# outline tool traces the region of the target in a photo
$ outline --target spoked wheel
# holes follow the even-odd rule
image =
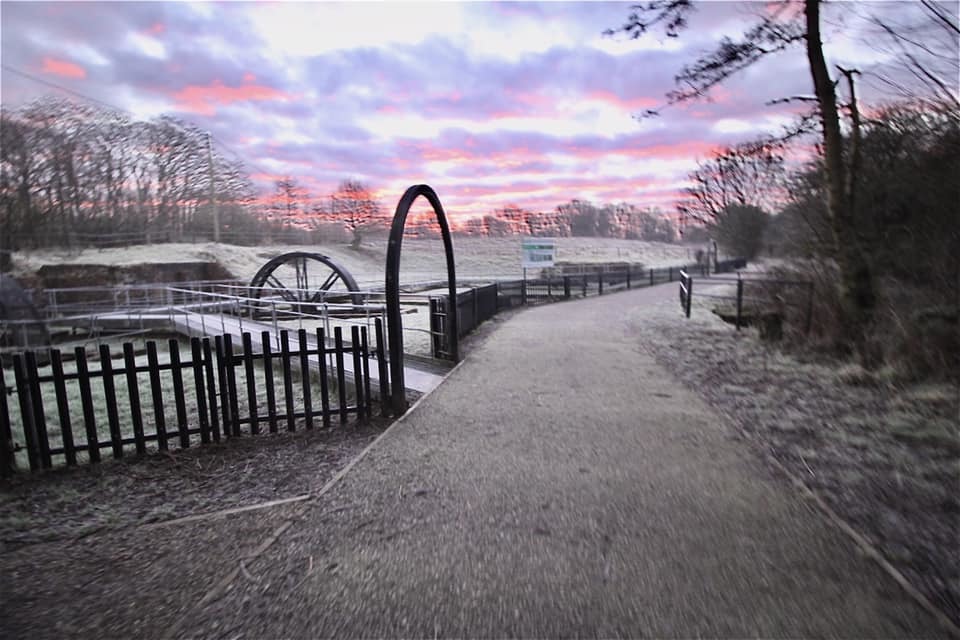
[[[316,313],[322,303],[363,305],[363,299],[355,280],[349,272],[330,258],[321,254],[305,252],[292,252],[275,257],[264,264],[250,282],[250,297],[260,300],[284,303],[282,307],[299,312]]]

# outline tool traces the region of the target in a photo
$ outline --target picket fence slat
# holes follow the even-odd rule
[[[52,467],[52,463],[43,400],[42,391],[39,381],[38,367],[35,352],[26,352],[25,360],[27,375],[27,380],[36,431],[36,438],[42,467],[48,469]]]
[[[101,361],[101,368],[110,436],[113,457],[117,459],[122,458],[123,454],[117,401],[112,363],[109,345],[102,344],[99,349]]]
[[[5,381],[5,375],[2,366],[0,366],[0,477],[9,477],[15,471],[15,454],[9,409],[7,398],[7,389]]]
[[[147,344],[147,357],[150,370],[150,385],[153,408],[155,429],[157,436],[158,447],[162,452],[168,449],[163,398],[158,354],[155,341],[150,340]]]
[[[346,424],[347,418],[346,385],[344,371],[344,354],[342,332],[342,328],[338,326],[334,329],[335,337],[335,348],[337,384],[338,397],[340,420],[341,425]]]
[[[306,330],[302,328],[298,330],[299,354],[299,363],[301,375],[305,425],[307,429],[313,429],[313,415],[311,399],[309,361],[309,353]]]
[[[36,428],[33,415],[33,408],[28,388],[25,361],[25,355],[15,354],[13,359],[15,380],[18,396],[24,439],[28,454],[28,461],[31,471],[40,468],[40,459],[36,436]]]
[[[191,366],[193,373],[196,398],[198,419],[200,430],[201,444],[209,444],[211,441],[211,430],[206,402],[205,379],[205,373],[203,367],[203,354],[201,340],[197,337],[191,337]]]
[[[54,384],[60,424],[64,453],[67,465],[72,466],[77,464],[76,451],[74,444],[66,386],[65,382],[61,352],[54,348],[50,351],[51,363],[51,370],[55,379]]]
[[[221,442],[221,430],[218,412],[217,394],[213,361],[213,351],[209,337],[204,337],[202,341],[202,347],[204,363],[204,369],[208,399],[208,405],[212,435],[214,442]]]
[[[367,420],[372,417],[372,411],[369,364],[369,350],[367,329],[364,325],[361,329],[362,372],[365,402],[364,407],[364,415]]]
[[[241,436],[241,431],[235,367],[236,365],[231,335],[226,333],[223,337],[227,372],[227,390],[230,409],[232,430],[231,434],[236,437]]]
[[[82,410],[84,418],[84,425],[86,436],[88,457],[91,463],[97,463],[101,460],[99,437],[96,424],[96,416],[92,396],[86,351],[81,345],[75,348],[75,359],[78,377],[78,385],[80,393]]]
[[[386,352],[382,319],[376,317],[375,322],[375,327],[376,341],[375,350],[378,368],[380,401],[381,405],[381,416],[385,417],[388,413],[388,404],[390,396],[388,374],[388,368],[385,355]]]
[[[261,333],[261,342],[263,358],[266,393],[267,404],[267,408],[269,419],[269,429],[270,433],[277,433],[278,429],[273,370],[273,360],[271,347],[272,335],[268,330]]]
[[[123,344],[123,350],[131,414],[131,419],[134,435],[137,455],[144,455],[146,451],[140,401],[139,389],[134,350],[132,342]]]
[[[250,423],[251,434],[256,434],[260,433],[257,405],[256,384],[254,372],[254,359],[252,342],[252,338],[249,332],[242,333],[243,360],[245,373],[248,408]]]
[[[231,429],[232,422],[230,416],[231,407],[228,398],[226,397],[228,388],[226,368],[227,364],[225,354],[224,341],[223,336],[215,336],[215,346],[217,365],[217,372],[220,394],[221,421],[224,436],[229,437],[234,435]]]
[[[351,351],[353,363],[355,396],[358,418],[362,419],[366,415],[363,409],[364,405],[364,387],[361,373],[362,369],[360,349],[361,348],[359,326],[353,325],[351,328]],[[453,313],[457,312],[454,308]]]
[[[287,428],[288,431],[295,431],[294,405],[292,378],[292,372],[290,362],[289,333],[285,331],[280,334],[281,344],[281,364],[285,401]]]
[[[184,393],[184,388],[179,347],[179,342],[174,339],[169,340],[170,360],[172,367],[172,374],[177,420],[177,424],[180,448],[188,448],[190,445],[190,441],[187,423],[187,417]]]
[[[330,428],[330,415],[329,390],[327,364],[326,358],[327,354],[325,330],[321,327],[316,329],[318,366],[321,388],[321,408],[323,427]]]
[[[175,445],[185,450],[198,435],[201,445],[220,440],[221,435],[240,436],[242,424],[250,424],[250,435],[262,432],[261,423],[269,423],[273,433],[282,420],[288,431],[319,426],[329,428],[336,413],[342,426],[352,413],[357,423],[367,423],[373,411],[370,357],[376,357],[381,370],[380,399],[382,405],[389,396],[382,322],[378,319],[374,344],[365,326],[350,326],[350,341],[345,343],[341,326],[334,329],[334,344],[328,347],[324,328],[316,328],[316,346],[312,345],[306,329],[298,329],[293,347],[289,330],[279,333],[280,352],[271,349],[275,337],[265,331],[260,334],[262,352],[256,353],[251,333],[242,334],[243,353],[234,352],[230,335],[190,340],[190,359],[183,357],[178,339],[169,340],[169,362],[161,363],[156,341],[145,342],[145,364],[137,364],[137,351],[132,343],[123,343],[121,353],[112,353],[110,345],[100,344],[98,350],[99,370],[90,370],[86,348],[74,348],[75,372],[65,372],[62,352],[50,350],[50,376],[38,376],[38,355],[31,351],[13,355],[13,376],[16,387],[10,390],[4,369],[0,366],[0,476],[16,473],[16,440],[23,440],[31,470],[84,461],[99,463],[102,449],[110,449],[113,458],[144,455],[152,448],[164,451]],[[44,398],[55,397],[60,437],[55,447],[50,444]],[[71,407],[71,394],[79,392],[85,440],[77,441],[80,420]],[[257,361],[262,362],[267,406],[260,404]],[[103,409],[110,436],[101,440],[98,430],[98,414]],[[20,409],[19,422],[14,422],[8,395],[16,395]],[[277,413],[277,386],[283,386],[283,413]],[[245,416],[239,408],[239,393],[246,393]],[[239,389],[237,369],[243,369],[245,389]],[[347,382],[345,364],[354,366],[352,382]],[[92,379],[101,378],[102,394],[92,388]],[[175,406],[176,418],[167,415],[165,401]],[[282,379],[277,380],[274,371],[279,357]],[[295,383],[293,367],[298,367],[302,379]],[[331,400],[332,384],[336,386],[337,401]],[[186,380],[184,370],[192,371],[193,380]],[[348,384],[352,395],[356,403],[348,402]],[[170,371],[170,379],[165,381],[163,371]],[[115,355],[123,361],[114,366]],[[143,405],[149,400],[152,411]]]

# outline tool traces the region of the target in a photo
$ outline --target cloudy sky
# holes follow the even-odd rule
[[[767,100],[812,92],[802,48],[755,67],[714,93],[712,102],[668,109],[661,118],[637,120],[634,115],[661,103],[679,69],[725,34],[739,35],[766,7],[760,3],[702,2],[681,39],[666,39],[655,33],[640,40],[601,36],[604,29],[622,24],[630,10],[625,3],[203,3],[150,2],[60,3],[0,2],[3,106],[11,107],[56,90],[36,78],[120,107],[142,118],[170,112],[212,132],[226,152],[246,159],[252,176],[266,191],[279,176],[292,175],[314,193],[327,194],[347,176],[365,181],[391,209],[407,185],[423,182],[433,185],[451,214],[484,213],[508,204],[544,211],[575,197],[600,202],[625,201],[670,209],[687,172],[713,148],[779,129],[799,106],[765,107]],[[914,9],[908,4],[856,5],[835,2],[827,12],[824,35],[830,60],[869,69],[889,55],[868,46],[858,17],[864,9],[903,13]]]

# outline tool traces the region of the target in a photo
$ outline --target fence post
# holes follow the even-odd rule
[[[626,270],[626,287],[628,290],[631,289],[631,268],[629,265]]]
[[[563,276],[564,294],[564,298],[568,300],[571,296],[569,276]]]
[[[527,302],[527,284],[525,274],[524,278],[521,282],[521,304],[526,306]]]
[[[743,297],[743,282],[742,277],[738,272],[736,308],[736,329],[739,331],[741,327],[742,303]]]
[[[603,295],[603,273],[602,269],[601,269],[598,274],[598,295]]]
[[[7,477],[13,474],[15,470],[15,453],[11,426],[8,409],[7,393],[2,366],[0,368],[0,477]]]
[[[690,318],[691,314],[692,292],[693,280],[692,276],[687,275],[686,291],[686,295],[685,308],[686,318]]]

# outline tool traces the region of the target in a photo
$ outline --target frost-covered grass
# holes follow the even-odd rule
[[[19,251],[13,255],[15,274],[24,275],[33,273],[45,264],[94,264],[119,266],[152,263],[215,261],[240,280],[249,280],[267,260],[281,254],[294,251],[316,252],[330,257],[350,271],[359,283],[383,283],[385,270],[386,238],[376,238],[365,243],[359,251],[342,244],[303,245],[269,245],[249,247],[210,243],[200,244],[157,244],[105,249]],[[556,259],[560,261],[593,263],[619,261],[641,263],[648,267],[670,266],[692,261],[696,247],[651,242],[595,238],[558,238]],[[454,237],[454,250],[458,277],[469,278],[484,277],[517,278],[522,275],[520,256],[521,237],[501,238]],[[401,283],[445,277],[446,267],[442,240],[408,238],[403,240],[401,259]]]
[[[117,370],[125,367],[121,345],[111,344],[111,362],[118,420],[121,436],[128,439],[134,436],[130,392],[126,374],[116,374]],[[101,446],[111,438],[104,377],[97,374],[89,379],[94,420],[102,458],[112,457],[111,448]],[[159,376],[166,435],[172,448],[178,446],[178,422],[173,371],[161,371]],[[49,444],[52,449],[64,446],[58,404],[53,383],[45,382],[40,385]],[[74,378],[65,382],[69,421],[75,446],[88,444],[79,384]],[[141,419],[147,436],[157,433],[149,372],[138,372],[136,376]],[[181,369],[186,425],[190,430],[200,426],[196,383],[192,366]],[[255,360],[253,382],[259,417],[267,414],[267,389],[265,369],[261,360]],[[273,383],[277,415],[287,412],[281,361],[273,362]],[[234,369],[237,382],[238,408],[240,417],[250,416],[245,367],[239,366]],[[303,379],[296,364],[298,358],[291,358],[292,401],[295,411],[304,411]],[[24,445],[22,418],[16,396],[11,396],[9,410],[14,441]],[[313,411],[319,412],[321,407],[319,378],[313,371],[311,389]],[[97,350],[87,348],[88,370],[92,373],[102,371],[102,364]],[[171,362],[167,340],[157,340],[158,364],[165,365]],[[191,344],[186,340],[178,340],[181,363],[192,362]],[[330,406],[338,406],[336,378],[329,379]],[[26,449],[21,449],[15,457],[19,468],[28,468]],[[63,363],[64,372],[68,375],[77,373],[77,361],[69,360]],[[147,355],[138,349],[136,367],[148,366]],[[52,375],[51,365],[37,367],[40,377]],[[345,389],[348,404],[355,401],[352,385],[348,383]],[[204,402],[208,402],[209,391],[203,374]],[[12,387],[14,381],[11,372],[5,372],[6,383]],[[88,460],[86,452],[77,452],[78,460],[82,463]],[[222,421],[221,399],[218,395],[217,418]],[[193,446],[199,442],[199,436],[195,433],[189,437]],[[133,445],[124,445],[125,455],[132,455]],[[63,463],[62,454],[54,457],[55,467]],[[156,440],[147,443],[148,449],[155,450],[157,445]],[[268,430],[269,424],[265,422],[260,424],[260,431]],[[286,430],[286,421],[280,421],[278,429]],[[290,349],[297,350],[297,344],[294,337]],[[249,432],[249,425],[242,425],[243,432]],[[310,356],[311,365],[316,362],[316,356]],[[314,424],[320,424],[321,418],[317,417]]]

